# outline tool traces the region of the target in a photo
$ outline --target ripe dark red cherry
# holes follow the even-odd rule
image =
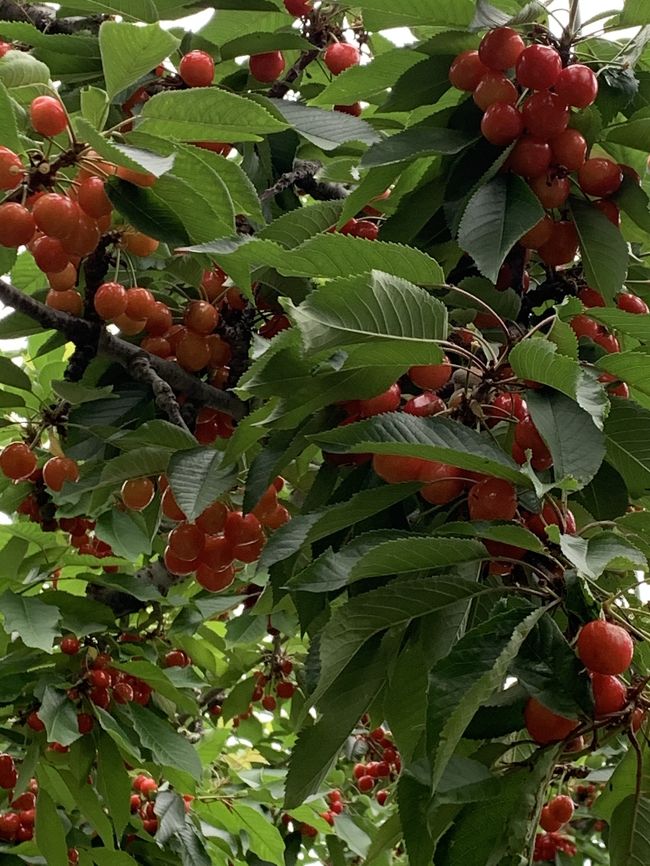
[[[503,70],[513,67],[524,50],[525,46],[523,39],[515,30],[507,27],[500,27],[489,31],[483,38],[480,44],[478,53],[482,63],[494,70]]]
[[[546,91],[531,94],[522,106],[522,115],[525,127],[529,134],[546,141],[554,138],[564,132],[567,127],[569,119],[569,110],[556,94]]]
[[[594,673],[591,680],[595,708],[594,713],[595,718],[599,719],[614,713],[620,712],[626,705],[628,701],[626,685],[618,677],[609,675]]]
[[[345,70],[360,63],[360,52],[358,48],[351,44],[343,42],[329,44],[324,53],[323,58],[325,65],[333,75],[338,75]]]
[[[17,780],[17,772],[13,757],[8,754],[0,754],[0,787],[6,789],[10,789],[14,788]]]
[[[565,824],[570,821],[574,813],[575,807],[571,797],[564,795],[558,795],[550,800],[547,806],[552,815],[563,824]]]
[[[468,501],[469,514],[472,520],[512,520],[516,514],[517,506],[517,495],[514,486],[506,480],[497,478],[486,478],[473,485],[469,492]]]
[[[213,332],[219,320],[219,314],[215,307],[210,303],[206,301],[197,300],[189,303],[184,314],[184,323],[186,327],[198,334],[206,335]]]
[[[582,191],[588,195],[602,197],[611,195],[619,189],[623,179],[623,174],[619,165],[611,160],[600,158],[591,158],[582,165],[578,173],[578,180]]]
[[[205,546],[205,534],[195,525],[184,521],[169,532],[168,543],[170,548],[176,556],[185,561],[191,561],[199,557]]]
[[[143,477],[125,481],[122,486],[120,495],[125,506],[131,510],[138,511],[144,510],[153,500],[155,493],[155,488],[153,483],[149,478]]]
[[[627,631],[619,625],[602,620],[594,620],[583,626],[579,633],[576,647],[578,655],[587,669],[595,673],[614,675],[622,674],[629,666],[632,660],[634,649],[634,645],[632,639]]]
[[[79,478],[79,469],[75,460],[64,457],[51,457],[45,464],[43,468],[43,480],[46,486],[56,492],[61,490],[65,482],[75,483]]]
[[[436,461],[426,461],[428,465],[424,470],[421,477],[428,482],[421,490],[420,494],[425,501],[435,505],[444,505],[457,498],[463,491],[466,483],[462,477],[462,470]]]
[[[594,206],[604,214],[611,223],[617,227],[619,227],[621,222],[620,211],[619,207],[617,206],[615,202],[609,199],[600,199],[600,200],[593,202]]]
[[[564,204],[568,197],[570,192],[570,183],[568,178],[564,177],[550,177],[547,175],[541,175],[530,180],[530,186],[537,196],[544,208],[549,210],[560,207]]]
[[[179,65],[179,74],[185,84],[189,87],[205,87],[211,85],[213,81],[215,67],[213,58],[205,52],[200,50],[194,50],[183,56]]]
[[[553,267],[569,263],[574,259],[578,250],[579,240],[575,224],[569,220],[554,222],[550,239],[538,249],[539,255],[546,264]]]
[[[635,314],[648,314],[650,310],[647,304],[639,297],[630,293],[620,293],[616,298],[616,303],[618,308],[627,312]]]
[[[518,109],[511,105],[497,102],[490,105],[484,114],[481,123],[481,131],[484,137],[491,143],[497,146],[505,146],[510,144],[522,134],[524,125],[522,116]]]
[[[408,372],[408,376],[414,384],[421,388],[436,391],[445,386],[450,379],[452,374],[452,367],[449,359],[445,356],[440,364],[417,366],[411,367]]]
[[[426,474],[430,471],[430,462],[422,458],[382,454],[374,454],[372,460],[373,468],[377,475],[388,483],[397,483],[420,480],[424,482]]]
[[[289,13],[297,17],[306,17],[313,11],[310,3],[305,0],[284,0],[285,7]]]
[[[20,183],[25,173],[25,169],[19,156],[15,153],[4,146],[0,146],[0,189],[4,189],[8,190],[13,189]]]
[[[123,285],[113,282],[104,283],[98,288],[93,301],[95,310],[100,317],[105,320],[112,320],[117,318],[125,313],[127,305],[127,292]]]
[[[558,742],[568,737],[578,726],[578,721],[569,719],[556,714],[547,708],[535,698],[530,698],[527,703],[524,712],[526,728],[534,741],[541,745]]]
[[[546,174],[552,160],[552,151],[548,142],[531,136],[527,136],[519,139],[512,151],[509,160],[510,169],[514,173],[524,177],[533,178]]]
[[[474,91],[473,98],[474,102],[480,109],[484,111],[492,104],[496,102],[501,102],[512,105],[516,104],[519,95],[517,89],[514,85],[506,76],[499,72],[493,71],[489,71],[481,80]]]
[[[559,53],[553,48],[536,44],[524,49],[519,56],[516,65],[516,76],[519,83],[522,87],[540,91],[546,90],[554,85],[558,79],[562,70],[562,62]]]
[[[602,326],[594,320],[585,315],[581,314],[571,319],[570,326],[578,338],[585,337],[595,340],[602,333]]]
[[[540,816],[540,826],[547,832],[557,832],[562,827],[565,822],[562,821],[551,812],[548,805],[545,805],[542,809]]]
[[[559,97],[568,105],[580,108],[585,108],[594,102],[598,93],[598,81],[596,76],[590,68],[581,64],[574,64],[563,69],[555,84],[555,89]]]
[[[56,98],[48,96],[41,96],[34,99],[30,106],[30,118],[32,126],[38,134],[48,137],[53,137],[63,132],[66,128],[68,124],[68,120],[67,115],[60,101]]]
[[[525,462],[525,452],[530,450],[532,453],[531,463],[534,469],[541,471],[549,468],[552,464],[552,458],[548,449],[537,429],[528,415],[515,426],[515,440],[514,445],[518,446],[523,455],[521,463]],[[513,447],[513,456],[518,459],[514,449]]]
[[[478,51],[470,50],[461,53],[454,60],[451,65],[449,72],[449,79],[451,84],[456,88],[460,90],[470,92],[475,90],[481,79],[489,70],[487,66],[483,64],[479,57]]]
[[[426,391],[421,394],[408,400],[401,409],[408,414],[422,417],[429,417],[439,413],[445,411],[447,407],[444,401],[431,391]]]
[[[579,290],[578,297],[586,307],[605,307],[606,305],[604,298],[599,292],[587,286]]]
[[[552,148],[554,161],[560,165],[571,171],[575,171],[579,170],[586,160],[587,150],[587,144],[586,140],[582,134],[576,130],[568,128],[552,139],[550,143]]]
[[[490,419],[487,425],[491,427],[497,423],[504,420],[511,421],[522,421],[529,416],[525,400],[517,393],[503,393],[496,396],[491,405],[485,408],[485,416]]]
[[[276,80],[281,74],[285,67],[285,60],[282,51],[274,51],[250,56],[249,67],[252,76],[262,83],[270,83]]]
[[[61,640],[60,645],[61,651],[65,654],[73,656],[79,652],[80,648],[80,642],[77,637],[70,635],[65,637]]]

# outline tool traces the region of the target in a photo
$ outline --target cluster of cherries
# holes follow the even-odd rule
[[[278,500],[278,494],[284,486],[284,480],[278,476],[265,492],[253,510],[247,514],[231,509],[221,501],[216,501],[209,506],[192,522],[188,521],[177,501],[166,476],[160,476],[157,484],[163,515],[176,525],[169,533],[164,555],[165,566],[172,575],[185,576],[194,574],[198,583],[208,591],[217,592],[231,585],[235,577],[235,562],[252,563],[258,559],[266,542],[265,530],[277,529],[291,518],[289,512]],[[140,512],[151,503],[156,493],[156,486],[151,479],[144,477],[125,481],[122,487],[121,496],[124,506]]]
[[[291,677],[294,669],[292,660],[288,657],[271,654],[265,661],[265,669],[254,673],[254,684],[251,695],[251,702],[246,711],[233,717],[232,726],[236,728],[241,722],[251,718],[254,712],[254,704],[259,703],[262,709],[270,713],[274,713],[278,706],[278,700],[288,700],[292,698],[297,688],[296,684]],[[211,703],[210,714],[218,718],[222,715],[222,700]]]
[[[32,840],[34,833],[36,798],[38,791],[38,784],[36,779],[31,779],[25,791],[16,797],[12,794],[18,780],[18,771],[12,756],[8,754],[0,754],[0,787],[8,792],[10,810],[0,813],[0,841],[18,843]]]
[[[588,622],[580,629],[576,644],[577,654],[590,675],[594,702],[594,719],[620,723],[620,713],[627,709],[631,696],[627,686],[619,677],[631,665],[634,649],[634,643],[627,630],[618,624],[599,619]],[[580,722],[558,715],[532,696],[526,704],[524,715],[526,727],[532,739],[541,746],[570,739],[580,726]],[[645,712],[642,707],[634,707],[630,714],[630,724],[633,730],[639,730],[645,717]],[[566,747],[571,751],[580,751],[584,746],[583,738],[579,735]]]
[[[558,832],[550,832],[552,833],[536,834],[533,857],[533,862],[556,862],[556,853],[561,852],[565,854],[569,857],[574,857],[577,852],[577,846],[570,839]]]
[[[588,158],[588,142],[578,130],[570,127],[572,108],[583,109],[594,103],[598,93],[598,79],[588,66],[576,63],[563,67],[561,55],[552,46],[537,44],[527,45],[519,33],[509,27],[500,27],[489,31],[483,38],[477,51],[466,51],[457,56],[451,66],[449,76],[452,85],[463,91],[471,92],[475,103],[483,112],[481,123],[482,134],[493,146],[512,147],[503,168],[525,178],[548,213],[520,241],[527,249],[536,250],[543,262],[550,266],[564,265],[572,261],[577,253],[579,242],[575,224],[563,210],[571,190],[571,174],[575,173],[580,190],[617,226],[620,221],[619,208],[611,198],[619,189],[626,174],[638,182],[638,176],[632,168],[601,157]]]
[[[337,788],[327,792],[326,799],[328,805],[328,809],[318,815],[331,826],[334,826],[336,816],[342,813],[345,809],[345,804],[342,793]],[[281,817],[282,824],[289,832],[296,830],[303,836],[307,838],[315,838],[318,834],[318,829],[306,822],[297,822],[289,813],[283,813]]]
[[[400,754],[394,742],[383,727],[379,726],[360,736],[367,747],[366,760],[355,764],[353,768],[353,775],[357,789],[363,793],[369,793],[382,781],[386,784],[395,780],[401,770],[401,759]],[[381,788],[375,792],[375,798],[380,806],[384,806],[391,792],[385,788]]]

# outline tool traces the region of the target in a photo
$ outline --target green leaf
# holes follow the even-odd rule
[[[80,812],[96,830],[107,848],[114,849],[113,830],[113,825],[111,820],[106,814],[96,791],[91,783],[85,779],[76,779],[72,773],[61,771],[61,776],[69,791],[73,797]]]
[[[469,599],[489,594],[496,591],[461,578],[449,579],[438,577],[417,578],[411,577],[395,580],[386,586],[362,594],[336,609],[323,631],[320,644],[321,674],[318,686],[312,700],[317,702],[367,640],[386,629],[401,626],[435,611],[452,611],[465,607]]]
[[[610,833],[608,843],[611,866],[642,866],[650,859],[650,796],[637,796],[633,794],[625,799],[615,810],[612,816]]]
[[[96,866],[138,866],[137,862],[129,855],[125,853],[106,849],[92,848],[92,856]]]
[[[436,534],[445,536],[476,537],[496,541],[542,554],[545,550],[542,543],[534,534],[524,527],[507,522],[470,521],[472,522],[448,522],[436,529]]]
[[[103,468],[100,483],[104,485],[120,485],[123,481],[146,475],[157,475],[166,471],[170,460],[170,454],[168,449],[157,448],[153,447],[145,447],[133,452],[128,452],[106,462]]]
[[[344,502],[329,505],[321,510],[296,516],[271,536],[262,554],[259,567],[266,568],[289,557],[299,550],[305,543],[313,543],[389,508],[416,492],[421,485],[416,484],[396,484],[360,491]]]
[[[434,667],[429,677],[429,709],[427,723],[427,741],[433,754],[432,785],[434,792],[465,730],[479,707],[502,683],[506,672],[531,630],[544,613],[544,608],[532,609],[530,604],[519,602],[513,609],[501,611],[464,635],[455,645],[449,654]]]
[[[604,356],[597,361],[600,368],[613,375],[645,394],[650,394],[650,381],[647,375],[648,355],[641,352],[628,351]]]
[[[630,570],[647,570],[648,565],[645,557],[636,546],[613,532],[602,532],[588,539],[579,536],[565,535],[560,536],[560,546],[565,556],[573,563],[580,573],[595,580],[608,568],[625,571]]]
[[[105,91],[95,87],[87,86],[82,89],[80,93],[81,112],[84,119],[97,129],[101,131],[105,126],[110,107],[108,97]]]
[[[150,685],[155,692],[160,694],[177,705],[178,709],[190,714],[196,713],[196,703],[191,696],[185,694],[174,686],[166,672],[160,669],[157,665],[145,660],[138,660],[116,664],[117,668],[124,671],[128,674],[143,680]]]
[[[436,418],[423,419],[401,413],[389,413],[327,432],[317,434],[312,437],[322,449],[336,453],[378,453],[417,457],[439,461],[472,471],[507,479],[519,485],[530,486],[531,482],[519,469],[512,459],[489,439],[476,431],[448,419]]]
[[[633,498],[650,489],[650,412],[630,400],[612,397],[610,413],[605,424],[605,432],[607,452],[607,460],[621,474]]]
[[[343,202],[337,201],[325,201],[302,207],[286,212],[263,228],[258,236],[265,240],[271,240],[289,249],[294,249],[317,234],[324,232],[338,222],[342,212]]]
[[[139,737],[143,747],[150,749],[156,761],[165,766],[185,771],[198,781],[202,774],[201,762],[194,748],[187,739],[171,728],[168,721],[164,721],[153,712],[135,704],[130,704],[129,711],[135,732]]]
[[[20,367],[15,364],[7,357],[0,357],[0,383],[6,385],[29,392],[31,392],[32,388],[30,380],[26,373]]]
[[[101,733],[97,751],[98,768],[97,773],[97,786],[108,809],[118,838],[121,836],[129,820],[130,813],[129,806],[129,796],[131,789],[131,780],[124,766],[119,750],[111,738],[107,734]]]
[[[175,211],[170,201],[156,188],[142,188],[127,181],[111,177],[105,185],[107,195],[114,206],[134,227],[149,236],[168,243],[178,245],[190,241],[190,236],[183,222]],[[180,195],[186,195],[186,186],[176,178],[171,181],[174,193],[185,189]]]
[[[361,168],[370,168],[406,162],[422,157],[441,154],[446,155],[457,154],[474,141],[475,137],[455,130],[433,127],[411,127],[373,145],[363,156],[360,164]]]
[[[325,151],[333,150],[347,142],[358,141],[368,145],[376,143],[381,138],[370,124],[359,118],[337,111],[327,111],[292,101],[274,99],[269,101],[276,111],[284,117],[287,123],[311,143]]]
[[[311,102],[316,105],[349,105],[360,99],[370,101],[371,97],[381,94],[393,85],[398,78],[409,69],[424,58],[415,51],[404,51],[401,47],[375,56],[372,63],[351,67],[333,79]]]
[[[448,326],[446,307],[421,288],[401,279],[374,270],[365,281],[339,280],[311,293],[299,307],[292,307],[291,314],[299,329],[307,351],[317,351],[369,341],[407,345],[446,339]]]
[[[49,866],[68,866],[68,846],[66,842],[65,831],[54,802],[49,794],[41,787],[38,793],[36,807],[35,834],[36,845],[38,849],[45,858]]]
[[[300,733],[292,752],[286,784],[285,808],[292,808],[301,804],[310,796],[318,791],[349,734],[377,694],[385,680],[387,663],[386,652],[378,648],[377,642],[371,642],[357,654],[352,662],[347,665],[318,703],[319,717],[317,723],[310,722]]]
[[[290,584],[292,589],[307,592],[323,592],[332,591],[365,578],[426,571],[436,569],[449,569],[454,565],[489,558],[485,546],[476,540],[435,537],[424,537],[408,534],[401,538],[394,538],[395,533],[387,530],[369,533],[359,536],[338,551],[326,553],[292,579]]]
[[[0,607],[4,620],[5,631],[9,634],[17,634],[26,646],[38,648],[51,653],[54,639],[59,635],[60,612],[36,597],[20,595],[7,591],[0,597]]]
[[[8,51],[0,60],[0,81],[8,90],[40,83],[48,85],[50,80],[50,73],[47,66],[35,58],[32,54],[21,51]]]
[[[589,308],[589,317],[594,319],[608,326],[611,330],[615,330],[628,335],[644,343],[650,342],[650,315],[646,314],[635,314],[616,309],[608,308],[597,308]]]
[[[58,691],[50,686],[46,686],[38,712],[41,719],[46,727],[48,742],[58,742],[67,747],[81,736],[78,729],[76,708],[65,692]]]
[[[524,642],[510,672],[529,693],[557,714],[574,719],[581,713],[590,718],[593,714],[593,704],[589,677],[582,664],[551,616],[546,613],[536,624]]]
[[[278,120],[262,106],[251,100],[233,93],[210,87],[181,92],[164,92],[155,96],[146,103],[136,123],[136,130],[180,141],[261,141],[263,136],[284,130],[288,126]]]
[[[436,0],[409,0],[408,4],[398,8],[391,0],[355,0],[355,6],[369,13],[377,13],[379,21],[385,22],[383,27],[423,25],[430,27],[437,26],[457,25],[465,27],[471,22],[474,14],[474,0],[451,0],[442,5]],[[370,30],[375,29],[374,24],[366,22]]]
[[[517,376],[547,385],[573,399],[591,417],[598,428],[602,429],[609,405],[607,397],[604,390],[593,373],[581,367],[577,361],[558,354],[556,345],[542,338],[521,340],[511,351],[509,359],[513,369]]]
[[[73,119],[73,125],[80,139],[91,145],[94,150],[107,160],[121,166],[142,172],[148,172],[159,177],[171,170],[174,163],[174,156],[163,157],[156,153],[139,149],[122,144],[118,144],[101,134],[83,117],[76,115]]]
[[[16,153],[23,153],[23,147],[19,139],[16,118],[9,92],[4,83],[0,79],[0,144],[12,150]]]
[[[96,535],[111,546],[115,555],[123,557],[132,562],[137,561],[140,556],[152,554],[152,531],[145,516],[141,513],[116,509],[112,509],[103,513],[97,520]]]
[[[181,42],[168,31],[162,29],[159,24],[142,25],[125,22],[104,21],[99,32],[99,42],[106,85],[109,97],[113,97],[148,73],[175,50]]]
[[[458,235],[458,242],[462,249],[473,258],[482,274],[492,281],[496,282],[500,268],[515,242],[544,216],[544,211],[538,199],[523,179],[511,174],[497,176],[481,187],[472,195],[461,220]]]
[[[597,428],[592,418],[571,399],[560,393],[546,393],[529,390],[526,399],[533,422],[549,448],[553,459],[553,468],[556,481],[572,478],[582,487],[589,483],[596,475],[604,459],[606,450],[604,433]]]
[[[615,294],[621,290],[627,274],[628,262],[628,251],[626,242],[618,228],[614,226],[602,212],[592,205],[585,202],[572,199],[570,203],[571,212],[578,234],[585,279],[589,286],[601,292],[608,302],[612,301]]]
[[[576,499],[588,513],[597,520],[612,520],[625,514],[629,505],[629,494],[623,478],[612,466],[605,462],[601,466],[591,483],[578,494]]]
[[[168,478],[177,502],[190,521],[194,520],[210,505],[231,488],[234,480],[234,473],[232,467],[222,469],[223,453],[203,448],[182,451],[174,455],[169,465]]]

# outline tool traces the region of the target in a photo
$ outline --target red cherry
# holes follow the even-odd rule
[[[381,789],[376,794],[376,800],[380,806],[384,806],[389,796],[389,790]]]
[[[559,135],[567,128],[569,117],[569,110],[557,95],[547,91],[533,93],[524,103],[522,109],[522,115],[525,127],[529,134],[546,141]]]
[[[377,475],[388,483],[397,483],[420,480],[426,480],[424,476],[430,471],[430,462],[422,458],[392,455],[376,454],[372,457],[373,468]]]
[[[478,51],[474,50],[469,50],[463,52],[456,57],[452,63],[449,72],[449,78],[451,85],[460,90],[469,92],[474,91],[481,79],[489,70],[487,66],[480,60]]]
[[[103,709],[107,709],[109,707],[111,698],[108,689],[104,688],[94,687],[89,691],[88,696],[90,701],[97,706]]]
[[[68,120],[67,115],[60,101],[56,98],[48,96],[41,96],[34,99],[30,106],[30,118],[32,126],[38,134],[48,137],[53,137],[58,135],[64,131],[68,125]]]
[[[32,213],[38,229],[48,236],[63,240],[69,237],[77,228],[80,217],[79,206],[65,195],[54,193],[47,193],[39,197],[32,208]]]
[[[351,44],[343,42],[339,42],[328,45],[323,55],[323,61],[330,72],[334,75],[338,75],[345,70],[360,63],[360,52],[358,48]]]
[[[571,171],[575,171],[579,170],[586,160],[587,148],[587,143],[584,137],[578,130],[572,129],[566,129],[562,132],[553,138],[550,143],[553,151],[553,161]]]
[[[36,457],[29,447],[25,443],[16,442],[5,446],[0,453],[0,469],[5,476],[10,479],[16,481],[28,478],[36,469],[37,465],[37,461]]]
[[[505,146],[510,144],[522,134],[524,127],[522,115],[518,109],[511,105],[504,103],[496,102],[488,107],[481,121],[481,131],[484,137],[491,143],[497,146]]]
[[[602,158],[590,158],[579,168],[578,179],[582,191],[588,195],[602,197],[611,195],[618,190],[622,182],[623,174],[619,165],[611,160]]]
[[[172,313],[167,305],[159,301],[155,301],[150,307],[146,322],[145,329],[148,334],[152,336],[161,337],[169,331],[173,324]]]
[[[28,243],[32,238],[36,230],[36,224],[33,216],[28,209],[15,201],[0,205],[0,245],[8,247],[17,247]]]
[[[521,36],[513,29],[506,27],[500,27],[488,31],[481,41],[478,53],[483,64],[495,70],[503,70],[513,67],[524,50],[525,44]]]
[[[593,307],[605,307],[606,305],[604,298],[599,292],[589,287],[583,287],[578,293],[578,297],[584,305],[590,308]]]
[[[570,326],[578,338],[583,337],[587,337],[594,340],[602,333],[602,326],[594,320],[585,315],[581,314],[572,318],[570,322]]]
[[[120,704],[124,704],[132,702],[134,699],[134,689],[128,682],[117,682],[113,688],[113,697],[116,702]]]
[[[229,510],[223,503],[218,501],[207,507],[195,521],[196,525],[204,532],[209,535],[213,535],[223,531]]]
[[[10,190],[15,188],[21,181],[25,174],[25,169],[19,156],[12,151],[5,147],[0,146],[0,189]]]
[[[397,382],[384,392],[374,397],[367,399],[358,401],[358,410],[359,414],[362,418],[366,418],[388,412],[394,411],[399,408],[401,397],[401,390]]]
[[[557,818],[550,810],[548,805],[545,805],[542,809],[539,822],[541,827],[547,832],[556,832],[562,827],[565,822]]]
[[[580,108],[586,108],[594,102],[598,93],[598,81],[596,76],[590,68],[581,64],[574,64],[563,69],[555,83],[555,89],[559,97],[568,105]]]
[[[9,841],[13,841],[16,839],[20,826],[20,816],[14,812],[8,812],[6,813],[0,814],[0,838]]]
[[[497,478],[486,478],[473,485],[469,492],[468,503],[470,518],[474,520],[512,520],[516,514],[517,506],[517,495],[514,486],[508,481]]]
[[[559,208],[565,203],[568,198],[570,191],[570,183],[567,177],[554,177],[552,178],[547,175],[543,175],[530,180],[530,186],[537,196],[544,208],[549,209]]]
[[[272,713],[276,708],[277,704],[275,697],[272,695],[265,695],[262,699],[261,703],[264,709]]]
[[[436,391],[445,386],[450,379],[452,374],[452,367],[449,359],[445,356],[440,364],[417,366],[411,367],[408,372],[408,376],[414,384],[421,388]]]
[[[357,786],[360,792],[366,792],[370,791],[374,787],[375,781],[373,777],[369,775],[362,775],[357,781]]]
[[[444,505],[456,498],[463,492],[465,485],[463,478],[459,476],[460,469],[434,461],[426,461],[428,465],[423,472],[422,480],[429,482],[420,490],[420,495],[428,502],[435,505]]]
[[[551,147],[546,141],[530,136],[525,136],[518,140],[510,155],[509,165],[512,172],[524,177],[533,178],[546,174],[551,162],[552,154]]]
[[[205,546],[206,540],[205,534],[194,524],[187,522],[182,522],[169,533],[168,542],[170,550],[179,558],[188,562],[196,559],[201,556]]]
[[[608,353],[616,353],[620,352],[620,345],[618,339],[612,334],[611,334],[601,332],[594,338],[596,343]]]
[[[38,715],[37,711],[33,711],[29,713],[26,719],[27,724],[33,731],[37,732],[41,732],[46,729],[44,724]]]
[[[213,58],[205,52],[200,50],[194,50],[183,56],[179,65],[179,74],[184,83],[189,87],[207,87],[213,83],[215,67]]]
[[[138,478],[125,481],[122,486],[120,495],[125,506],[130,509],[136,511],[143,511],[152,501],[155,494],[155,488],[153,482],[148,478]]]
[[[600,719],[606,716],[622,711],[628,701],[626,685],[618,677],[594,673],[591,680],[595,709],[595,718]]]
[[[46,305],[59,311],[75,316],[80,316],[83,308],[83,300],[80,294],[74,290],[58,291],[50,290],[46,297]]]
[[[164,657],[164,665],[166,668],[173,667],[186,667],[190,665],[191,661],[185,652],[179,649],[168,651]]]
[[[251,56],[249,62],[250,74],[259,81],[265,83],[270,83],[276,80],[283,73],[285,66],[285,59],[283,53],[279,50],[259,54]]]
[[[99,219],[112,214],[112,205],[106,193],[103,178],[93,176],[85,179],[78,188],[77,193],[77,201],[82,210],[89,216],[95,219]]]
[[[620,309],[633,314],[648,314],[650,310],[647,304],[639,297],[631,293],[621,293],[616,296],[616,306]]]
[[[18,776],[13,757],[8,754],[0,754],[0,788],[11,789],[15,787]]]
[[[540,471],[549,468],[552,464],[552,459],[549,450],[534,424],[530,418],[526,417],[515,426],[515,443],[524,452],[530,450],[532,454],[531,462],[534,468]]]
[[[308,0],[284,0],[284,4],[287,11],[291,14],[297,17],[307,17],[313,10]]]
[[[262,528],[258,519],[252,512],[245,515],[238,511],[231,511],[227,517],[224,529],[224,538],[231,546],[243,545],[256,542],[262,537]]]
[[[206,301],[199,300],[190,302],[185,310],[184,317],[184,322],[185,326],[195,333],[204,335],[211,334],[214,330],[219,320],[219,313],[212,304]]]
[[[51,289],[54,291],[66,292],[74,288],[76,284],[78,276],[77,268],[71,261],[62,272],[56,273],[51,273],[46,275]]]
[[[125,312],[126,316],[136,321],[146,320],[153,311],[155,300],[153,294],[147,289],[140,287],[134,287],[126,290],[126,296],[127,302]]]
[[[562,825],[570,821],[573,815],[575,807],[571,797],[564,795],[558,795],[550,800],[546,807],[555,819],[560,821]]]
[[[89,733],[93,730],[94,726],[94,717],[87,713],[81,713],[77,715],[77,724],[79,732],[84,735]]]
[[[43,480],[46,486],[52,490],[57,492],[61,490],[65,482],[75,483],[79,478],[79,470],[75,461],[69,458],[63,457],[53,457],[46,462],[43,468]]]
[[[185,513],[181,510],[176,501],[171,487],[168,487],[164,490],[161,502],[163,514],[169,519],[175,521],[182,521],[186,519]]]
[[[205,336],[188,331],[182,336],[175,349],[177,360],[181,367],[189,372],[198,372],[208,365],[211,355],[210,345]]]
[[[505,420],[511,420],[524,421],[528,416],[527,404],[520,394],[507,392],[497,395],[489,406],[485,408],[485,416],[491,419],[487,426],[494,426],[498,421]]]
[[[569,736],[579,725],[578,721],[568,719],[556,714],[547,708],[534,698],[530,698],[527,703],[524,712],[526,727],[532,739],[540,745],[544,745],[562,740]]]
[[[78,638],[70,635],[63,638],[60,643],[61,650],[64,654],[71,655],[76,655],[80,649],[80,642]]]
[[[296,687],[293,683],[286,681],[279,681],[276,686],[276,693],[278,697],[285,699],[290,699],[296,691]]]
[[[619,227],[621,222],[620,211],[619,207],[611,199],[600,199],[600,200],[593,202],[594,206],[603,213],[614,226]]]
[[[196,580],[203,588],[210,592],[219,592],[228,587],[233,583],[235,575],[234,568],[230,565],[218,570],[214,570],[203,564],[199,564],[196,570]]]
[[[143,797],[150,798],[154,794],[158,793],[158,786],[154,779],[149,777],[145,777],[140,781],[138,790],[139,790]]]
[[[428,417],[437,414],[446,410],[447,406],[443,400],[431,391],[424,391],[423,393],[412,398],[407,401],[402,408],[402,412],[421,417]]]
[[[576,647],[578,655],[588,670],[595,673],[613,675],[621,674],[628,668],[632,660],[634,649],[634,645],[632,639],[627,631],[619,625],[601,620],[594,620],[583,626],[578,636]]]
[[[579,240],[576,228],[572,220],[554,222],[550,239],[538,249],[539,255],[546,264],[553,267],[570,263],[575,257],[578,250]]]
[[[535,44],[526,48],[520,53],[516,65],[516,77],[521,87],[541,91],[546,90],[554,85],[558,79],[562,70],[562,61],[558,52],[553,48],[546,46]]]
[[[35,239],[32,244],[31,249],[34,260],[39,269],[47,273],[57,273],[63,271],[68,265],[70,260],[69,256],[58,239],[44,235]]]
[[[482,78],[473,93],[473,99],[475,103],[480,109],[484,111],[492,104],[496,102],[500,102],[515,106],[519,96],[516,86],[505,76],[501,72],[489,71]]]

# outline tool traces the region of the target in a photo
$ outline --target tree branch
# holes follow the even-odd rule
[[[161,411],[165,412],[172,423],[190,432],[183,417],[174,392],[169,384],[161,378],[151,365],[149,356],[143,351],[131,361],[128,369],[134,379],[148,384],[153,392],[156,404]]]
[[[298,59],[288,71],[284,78],[275,82],[268,92],[268,96],[272,98],[283,98],[292,88],[293,83],[297,80],[306,67],[321,54],[319,49],[312,49],[302,52]]]
[[[246,414],[246,404],[233,395],[213,387],[187,372],[175,363],[146,353],[141,348],[111,334],[103,327],[52,309],[31,296],[25,294],[4,279],[0,279],[0,301],[42,325],[46,329],[58,330],[77,346],[97,345],[98,354],[120,364],[129,370],[134,360],[144,356],[155,373],[176,392],[185,393],[191,401],[219,410],[238,420]]]
[[[261,202],[265,202],[292,186],[297,186],[317,200],[342,200],[348,196],[349,192],[343,185],[319,181],[314,178],[322,166],[318,161],[306,161],[296,160],[293,170],[280,176],[274,185],[261,193],[259,197]]]
[[[14,22],[29,23],[42,32],[52,34],[72,34],[87,30],[96,34],[103,21],[110,20],[112,16],[100,14],[83,17],[73,17],[57,18],[55,10],[50,7],[39,4],[26,4],[10,0],[0,0],[0,20]]]

